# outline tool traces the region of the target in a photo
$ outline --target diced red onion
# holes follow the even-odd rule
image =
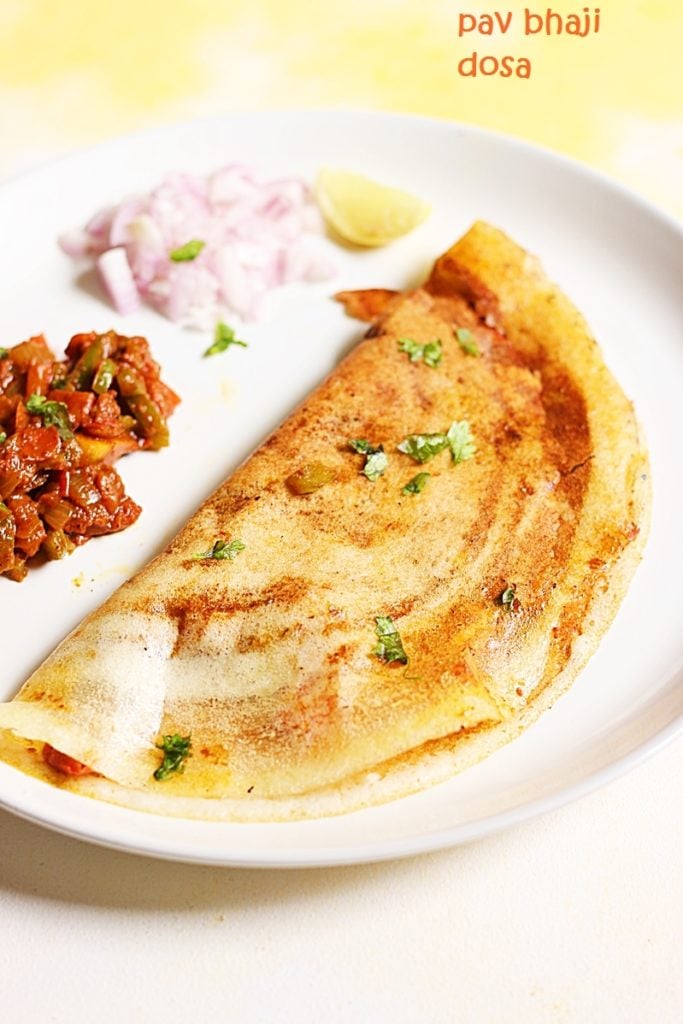
[[[180,173],[168,175],[150,194],[125,198],[117,207],[107,207],[94,215],[84,229],[60,235],[59,244],[70,257],[94,259],[115,308],[122,313],[136,309],[141,295],[171,319],[195,326],[208,326],[226,309],[246,319],[257,318],[266,295],[272,288],[295,281],[312,282],[327,280],[335,270],[325,250],[322,221],[305,180],[291,177],[262,182],[246,164],[230,164],[205,177]],[[170,259],[170,253],[195,238],[205,243],[195,260],[176,262]]]
[[[116,207],[112,206],[108,206],[96,212],[86,225],[85,230],[97,243],[108,243],[109,239],[109,232]]]
[[[79,259],[93,254],[93,242],[92,237],[85,229],[73,229],[69,231],[64,232],[58,236],[58,243],[63,251],[72,258]]]
[[[126,250],[122,246],[109,249],[97,257],[96,264],[102,282],[117,312],[125,315],[137,309],[140,303],[140,295],[126,255]]]
[[[144,209],[144,203],[139,197],[133,197],[122,202],[114,212],[109,229],[108,243],[110,247],[125,245],[129,240],[128,228],[131,223]]]

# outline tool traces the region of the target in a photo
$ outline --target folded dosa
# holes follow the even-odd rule
[[[610,624],[638,561],[646,533],[649,499],[647,459],[633,409],[606,366],[583,318],[544,274],[537,261],[497,230],[479,222],[437,262],[425,286],[402,294],[370,293],[373,324],[366,337],[330,376],[198,510],[170,545],[80,624],[0,711],[0,757],[58,786],[158,813],[231,820],[273,820],[338,813],[409,793],[450,776],[520,733],[570,685]],[[456,465],[447,450],[420,466],[396,448],[408,435],[438,433],[465,419],[476,443],[476,455]],[[192,754],[181,771],[156,781],[161,735],[191,736]],[[391,617],[410,661],[389,663],[375,654],[377,617]],[[42,763],[37,750],[45,742],[98,773],[69,779]],[[374,482],[362,472],[363,459],[348,446],[353,438],[384,446],[389,465]],[[326,484],[305,495],[293,493],[285,481],[308,464],[325,466]],[[403,352],[405,338],[419,346],[440,340],[443,359],[434,367]],[[219,538],[245,545],[234,560],[198,559]],[[417,495],[402,490],[419,469],[430,474],[427,488]],[[463,348],[463,330],[476,342]]]

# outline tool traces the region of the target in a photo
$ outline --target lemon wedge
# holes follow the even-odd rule
[[[362,246],[373,247],[385,245],[411,231],[426,219],[432,209],[429,205],[407,192],[378,183],[362,175],[345,170],[323,169],[319,174],[316,185],[316,195],[322,214],[329,225],[345,240]]]

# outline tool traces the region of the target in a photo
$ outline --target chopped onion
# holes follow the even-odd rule
[[[118,206],[105,208],[94,215],[84,229],[60,235],[59,244],[70,257],[94,259],[115,309],[122,313],[136,309],[142,296],[172,320],[204,328],[229,310],[246,320],[257,318],[267,292],[290,282],[318,282],[334,275],[334,268],[325,251],[322,221],[307,183],[298,177],[263,181],[245,164],[230,164],[205,177],[179,173],[168,175],[150,194],[125,198]],[[192,240],[203,241],[203,247],[195,259],[172,261],[169,254]]]
[[[137,309],[140,303],[140,295],[124,247],[116,247],[107,250],[97,258],[96,263],[102,282],[116,310],[122,314],[130,313]]]
[[[63,233],[58,238],[59,245],[66,254],[76,259],[85,257],[94,253],[92,236],[85,229],[73,229]]]

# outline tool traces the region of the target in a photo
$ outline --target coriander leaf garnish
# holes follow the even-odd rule
[[[386,471],[388,464],[388,459],[381,445],[380,450],[369,455],[366,461],[363,471],[366,476],[371,482],[375,482]]]
[[[408,338],[403,338],[398,341],[399,350],[408,354],[409,358],[411,362],[418,362],[422,359],[429,368],[436,368],[442,360],[442,345],[439,339],[424,344],[420,344],[412,339]]]
[[[391,617],[385,616],[375,616],[378,644],[370,652],[386,663],[398,662],[407,666],[409,660],[404,648],[398,631]]]
[[[245,550],[245,545],[241,540],[237,539],[228,542],[219,539],[215,541],[213,547],[209,550],[205,552],[193,555],[193,560],[204,560],[208,559],[221,560],[227,559],[233,561],[241,551]]]
[[[465,353],[471,356],[480,356],[481,354],[475,339],[471,331],[465,328],[456,328],[456,335],[458,342]]]
[[[4,347],[0,346],[0,359],[5,359],[9,357],[9,350]]]
[[[447,447],[448,442],[447,435],[440,433],[431,434],[415,434],[407,436],[398,446],[398,450],[408,455],[415,461],[419,463],[424,463],[428,461]]]
[[[425,364],[431,368],[436,368],[442,360],[442,350],[441,341],[437,339],[437,340],[427,343],[424,347],[424,356],[423,356]]]
[[[365,439],[356,439],[349,441],[349,446],[355,451],[362,454],[372,454],[380,450],[381,446],[376,447]]]
[[[154,778],[158,781],[163,781],[173,772],[183,773],[186,759],[191,756],[191,736],[182,737],[177,734],[163,735],[162,741],[156,745],[164,754],[163,760],[154,773]]]
[[[386,470],[388,466],[388,459],[382,445],[375,446],[365,439],[356,439],[349,441],[349,446],[356,452],[366,456],[366,462],[362,471],[371,482],[375,482]]]
[[[234,329],[227,325],[220,320],[216,325],[214,335],[214,340],[212,344],[203,354],[206,357],[221,353],[228,349],[232,345],[236,345],[242,347],[248,347],[247,343],[238,339],[235,335]]]
[[[426,486],[427,482],[430,478],[430,474],[426,472],[421,472],[414,477],[403,487],[402,492],[404,494],[418,494],[422,492]]]
[[[0,431],[0,444],[4,443],[7,438],[7,433],[3,431]]]
[[[504,608],[509,612],[518,612],[521,608],[521,603],[516,596],[516,584],[509,584],[501,594],[499,599]]]
[[[470,429],[468,421],[462,420],[451,424],[446,436],[448,445],[450,448],[453,459],[456,464],[470,459],[476,454],[476,447]]]
[[[448,447],[451,452],[454,462],[458,463],[472,458],[477,451],[470,430],[468,422],[464,420],[452,423],[447,433],[417,434],[409,435],[398,446],[398,450],[408,455],[416,462],[425,463]]]
[[[197,257],[204,247],[206,243],[201,240],[193,239],[178,247],[170,252],[168,257],[175,262],[193,261]]]
[[[62,440],[66,440],[74,437],[67,407],[64,403],[56,401],[49,401],[44,396],[37,394],[32,394],[26,402],[26,409],[32,415],[37,415],[41,417],[45,426],[55,425]]]
[[[398,339],[398,347],[401,352],[405,352],[408,355],[411,362],[417,362],[423,357],[423,346],[412,339],[406,338]]]

